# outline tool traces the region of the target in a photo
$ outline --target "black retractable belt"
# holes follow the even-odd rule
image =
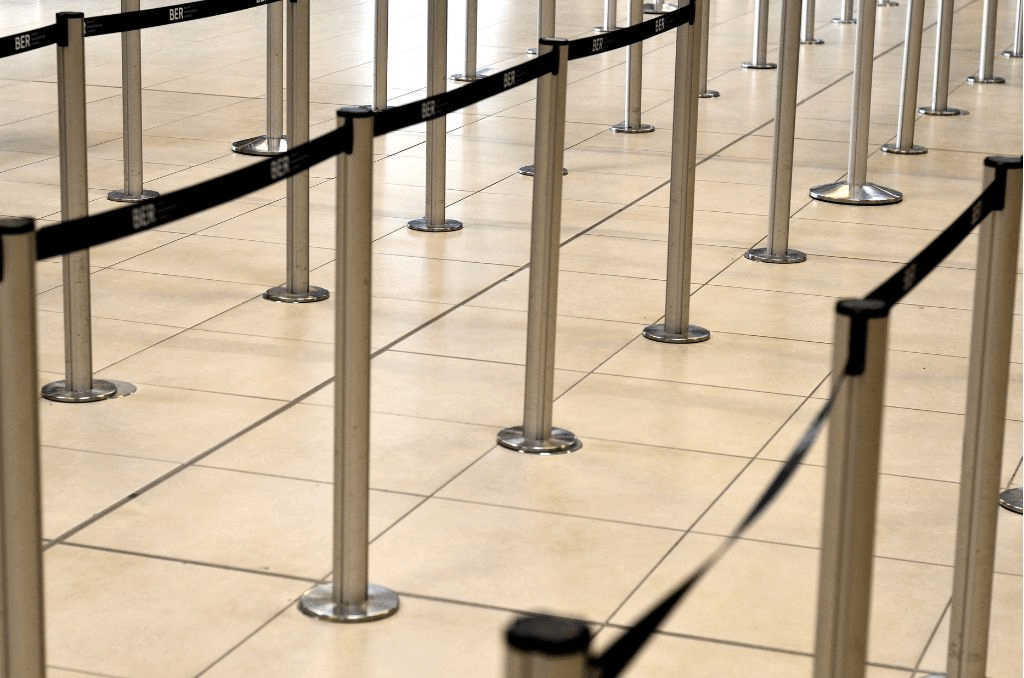
[[[632,26],[605,33],[598,37],[577,39],[569,42],[569,61],[625,47],[652,37],[673,28],[694,23],[694,4],[692,3],[665,14]]]
[[[131,12],[126,12],[87,18],[85,22],[85,37],[138,30],[216,16],[265,5],[282,0],[204,0],[199,2],[192,2],[166,6]]]
[[[2,58],[56,44],[58,34],[56,24],[47,26],[11,35],[0,37],[0,58]]]

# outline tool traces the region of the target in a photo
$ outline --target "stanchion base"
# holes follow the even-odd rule
[[[399,607],[399,599],[397,594],[389,589],[372,584],[368,584],[366,601],[364,605],[357,607],[347,607],[335,604],[332,584],[321,584],[314,587],[301,596],[298,602],[298,610],[311,617],[322,620],[343,623],[372,621],[385,618],[395,613]]]
[[[463,225],[460,221],[448,219],[439,224],[430,224],[426,218],[413,220],[408,222],[408,228],[416,231],[427,232],[448,232],[462,229]]]
[[[642,8],[643,14],[663,14],[671,12],[679,8],[676,4],[665,3],[661,4],[660,6],[654,3],[644,3]]]
[[[807,255],[801,251],[789,249],[782,255],[775,255],[771,254],[768,248],[752,248],[746,252],[744,256],[749,260],[764,263],[787,264],[800,263],[806,261]]]
[[[1021,487],[1004,490],[999,496],[999,502],[1002,507],[1019,514],[1024,514],[1024,507]]]
[[[528,165],[521,167],[517,170],[519,174],[532,177],[535,176],[535,165]],[[562,168],[562,175],[564,176],[568,175],[569,171],[565,168]]]
[[[593,28],[593,32],[602,33],[606,33],[618,30],[619,27],[615,26],[611,27],[597,26]]]
[[[545,456],[572,453],[582,448],[582,443],[572,432],[552,426],[548,439],[542,440],[527,440],[524,436],[522,425],[501,430],[497,436],[497,441],[501,446],[518,452]]]
[[[698,93],[698,98],[716,98],[720,96],[720,92],[715,90],[705,90],[705,91]]]
[[[977,74],[966,77],[967,82],[974,84],[1005,84],[1006,80],[1000,76],[991,76],[984,79]]]
[[[231,150],[236,153],[248,155],[267,156],[278,155],[287,152],[288,148],[287,141],[285,137],[277,139],[270,139],[264,135],[234,142],[231,146]]]
[[[741,64],[741,67],[745,69],[760,70],[768,70],[777,68],[777,64],[773,63],[761,63],[745,62]]]
[[[655,131],[655,127],[653,125],[641,123],[638,127],[629,127],[625,122],[609,127],[612,132],[619,133],[633,134],[644,133],[649,133]]]
[[[831,19],[831,23],[836,24],[856,24],[858,20],[854,19],[844,19],[840,17],[835,18]]]
[[[139,202],[155,198],[159,196],[158,192],[144,189],[139,196],[133,195],[125,191],[112,191],[107,194],[107,199],[111,201],[128,203]]]
[[[470,82],[475,81],[483,77],[479,72],[474,75],[461,74],[457,74],[451,75],[449,79],[453,81],[464,82]]]
[[[900,155],[920,155],[928,152],[928,148],[918,145],[913,145],[909,148],[904,149],[894,144],[887,143],[881,146],[881,151],[888,153]]]
[[[856,205],[861,204],[878,205],[893,204],[902,201],[903,197],[901,192],[869,183],[853,188],[848,183],[843,181],[811,187],[809,194],[811,198],[818,200],[835,203]]]
[[[876,3],[876,7],[890,7],[899,6],[899,3],[891,0],[882,0]]]
[[[711,335],[710,331],[705,328],[694,325],[689,325],[686,334],[671,333],[667,331],[664,323],[650,325],[642,331],[642,336],[650,340],[664,343],[681,344],[686,344],[703,342],[709,340]]]
[[[823,44],[826,42],[822,39],[812,38],[805,40],[801,40],[800,44],[817,45]]]
[[[532,56],[536,56],[538,53],[536,48],[529,48],[527,49],[526,50],[526,54]]]
[[[969,113],[965,110],[949,107],[942,109],[938,109],[931,107],[919,107],[917,112],[924,115],[945,116],[967,115]]]
[[[290,292],[287,287],[283,285],[269,289],[262,295],[264,299],[275,302],[290,303],[309,303],[322,301],[329,298],[329,291],[323,288],[314,286],[309,286],[307,292]]]
[[[1020,52],[1016,51],[1011,48],[1002,51],[1001,55],[1008,58],[1020,58],[1024,57],[1024,52]]]
[[[92,389],[85,391],[73,391],[68,388],[64,380],[49,383],[41,389],[41,395],[45,399],[57,402],[74,403],[84,403],[129,396],[136,392],[137,388],[130,383],[111,380],[102,380],[92,379]]]

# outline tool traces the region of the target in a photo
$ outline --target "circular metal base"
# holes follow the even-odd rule
[[[1016,513],[1020,514],[1024,513],[1024,506],[1022,506],[1022,488],[1018,487],[1005,490],[999,494],[999,502],[1001,506]]]
[[[597,26],[593,28],[593,32],[602,33],[606,33],[618,30],[618,27],[611,27]]]
[[[677,5],[666,3],[662,3],[660,6],[654,3],[644,3],[642,7],[643,14],[665,14],[678,9]]]
[[[960,109],[950,107],[943,109],[938,109],[930,107],[918,107],[918,113],[926,115],[943,116],[968,115],[968,112]]]
[[[836,182],[812,187],[809,192],[810,197],[827,202],[856,205],[861,204],[878,205],[893,204],[902,201],[903,197],[901,192],[869,183],[856,187],[852,187],[846,182]]]
[[[831,19],[831,23],[838,24],[857,24],[857,19],[851,19],[847,20],[840,17]]]
[[[526,50],[526,54],[529,55],[534,56],[538,53],[536,48],[529,48]]]
[[[476,75],[457,74],[450,76],[450,80],[462,82],[470,82],[478,80],[482,76]]]
[[[314,587],[301,596],[298,602],[298,607],[304,614],[317,619],[342,623],[372,621],[385,618],[395,613],[399,607],[399,599],[396,593],[386,588],[372,584],[368,584],[366,600],[364,605],[347,607],[335,603],[332,584],[321,584]]]
[[[702,327],[694,325],[689,325],[686,334],[671,333],[667,331],[664,323],[647,326],[641,334],[647,339],[664,343],[681,344],[697,343],[709,340],[711,335],[710,331]]]
[[[582,443],[572,432],[552,426],[548,439],[543,440],[525,440],[522,425],[501,430],[497,436],[497,442],[503,447],[523,453],[540,455],[544,456],[571,453],[578,450],[582,447]]]
[[[309,303],[322,301],[329,298],[329,291],[323,288],[314,286],[309,286],[307,292],[290,292],[286,286],[279,286],[267,290],[262,296],[265,299],[270,301],[288,303]]]
[[[129,396],[136,392],[137,388],[130,383],[111,380],[102,380],[92,379],[92,389],[85,391],[75,391],[69,390],[64,380],[53,382],[46,385],[40,390],[43,398],[56,402],[77,403],[84,403]]]
[[[236,153],[249,155],[266,156],[278,155],[287,152],[288,148],[287,141],[285,137],[277,139],[270,139],[264,135],[234,142],[231,146],[231,150]]]
[[[904,149],[892,144],[887,143],[881,146],[881,151],[899,155],[920,155],[928,152],[928,148],[918,145],[913,145],[908,149]]]
[[[633,134],[644,133],[649,133],[655,131],[655,127],[653,125],[641,123],[639,127],[628,127],[625,122],[609,127],[612,132],[619,133]]]
[[[746,252],[744,256],[750,260],[763,263],[788,264],[805,262],[807,258],[806,254],[797,250],[787,249],[784,255],[772,255],[767,248],[754,248]]]
[[[699,93],[698,96],[700,98],[716,98],[720,96],[720,92],[715,90],[706,90]]]
[[[745,62],[741,64],[741,67],[745,69],[759,70],[763,70],[776,69],[778,64],[772,63],[761,63]]]
[[[976,74],[967,77],[966,79],[969,83],[978,84],[1005,84],[1006,80],[1000,76],[991,76],[987,78],[981,78]]]
[[[826,43],[823,39],[812,38],[807,40],[801,40],[800,44],[818,45]]]
[[[124,191],[112,191],[107,194],[107,199],[111,201],[131,203],[138,202],[155,198],[159,196],[158,192],[144,189],[138,197]]]
[[[1008,58],[1020,58],[1024,57],[1024,52],[1017,52],[1011,48],[1001,51],[1001,55]]]
[[[517,170],[519,174],[532,177],[535,176],[535,165],[528,165],[521,167]],[[562,168],[562,175],[564,176],[568,175],[569,171],[565,168]]]
[[[463,228],[462,222],[455,220],[447,219],[439,224],[429,224],[426,218],[413,220],[408,222],[408,227],[413,230],[424,232],[447,232],[459,230]]]
[[[881,0],[876,3],[876,7],[892,7],[899,6],[899,3],[891,0]]]

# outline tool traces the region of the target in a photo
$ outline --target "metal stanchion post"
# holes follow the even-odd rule
[[[555,23],[556,9],[555,0],[539,0],[539,38],[552,38],[555,34]],[[521,175],[533,177],[535,174],[535,166],[533,164],[519,167],[517,171]],[[568,170],[563,167],[561,171],[563,175],[568,175]],[[536,50],[530,49],[529,53],[536,53]]]
[[[664,2],[663,0],[655,0],[643,4],[643,13],[648,14],[665,14],[678,9],[678,5],[671,3]]]
[[[473,81],[479,79],[479,75],[477,71],[477,0],[466,0],[467,9],[465,55],[465,66],[464,73],[451,76],[451,79],[455,81]]]
[[[1024,0],[1017,0],[1014,25],[1014,34],[1012,47],[1005,50],[1001,53],[1004,57],[1013,58],[1020,58],[1024,57]]]
[[[568,54],[568,43],[563,40],[541,39],[542,54],[555,49],[558,54],[558,71],[539,78],[537,86],[537,110],[535,126],[535,165],[537,172],[533,188],[532,220],[524,410],[524,425],[503,429],[498,433],[497,442],[503,446],[520,452],[545,455],[566,453],[578,450],[582,444],[571,431],[552,426],[560,224],[561,218],[562,175],[559,171],[564,151],[564,136]]]
[[[623,122],[609,127],[614,133],[649,133],[654,131],[654,125],[641,123],[642,71],[643,41],[627,46],[626,64],[627,78],[626,82],[625,115]],[[642,0],[630,0],[629,26],[633,26],[643,21],[642,12]]]
[[[593,31],[601,33],[609,32],[617,29],[617,5],[616,0],[605,0],[604,5],[604,22],[602,26],[595,27]]]
[[[58,86],[58,113],[60,156],[61,215],[63,222],[88,216],[88,197],[85,77],[83,13],[57,13],[57,25],[61,35],[57,50]],[[63,256],[63,282],[65,346],[65,380],[49,383],[42,388],[42,396],[49,400],[78,403],[95,401],[132,394],[136,388],[127,383],[93,379],[92,368],[91,296],[89,253],[86,248]]]
[[[898,125],[895,143],[884,144],[881,148],[882,152],[911,155],[927,153],[927,148],[914,144],[914,133],[916,118],[916,102],[918,94],[918,84],[920,69],[920,55],[923,29],[924,9],[924,0],[910,0],[908,14],[903,57],[903,78],[901,84]]]
[[[837,305],[833,368],[834,379],[846,377],[836,393],[829,428],[819,583],[814,678],[863,678],[865,671],[872,578],[872,566],[887,340],[887,311],[884,302],[873,300],[842,300]]]
[[[969,365],[955,560],[946,675],[950,678],[985,678],[996,544],[998,505],[1014,309],[1014,286],[1020,232],[1022,159],[989,157],[986,161],[985,184],[1002,174],[1005,182],[1005,202],[1002,210],[995,211],[982,223],[979,234],[971,347]]]
[[[699,91],[698,98],[714,98],[720,96],[720,92],[713,90],[709,90],[707,86],[708,78],[708,53],[710,17],[710,0],[705,0],[701,5],[701,14],[698,20],[701,26],[700,44],[701,46],[699,58],[700,62]]]
[[[967,112],[948,106],[949,78],[953,20],[953,0],[940,0],[933,82],[933,91],[931,107],[919,107],[918,112],[927,115],[952,116]]]
[[[38,405],[35,394],[37,381],[37,351],[34,271],[36,264],[34,222],[30,219],[0,219],[0,319],[0,420],[0,583],[0,673],[9,677],[42,678],[45,674],[45,634],[43,592],[41,508]]]
[[[123,141],[124,191],[110,191],[106,196],[110,201],[124,202],[136,202],[157,197],[157,192],[143,189],[142,107],[141,58],[141,30],[121,32],[122,64]],[[138,11],[140,7],[140,0],[122,0],[121,13]]]
[[[693,216],[695,190],[696,156],[698,117],[699,43],[701,14],[699,6],[707,0],[691,0],[698,4],[694,6],[694,23],[681,25],[676,31],[675,75],[673,106],[672,150],[666,284],[665,318],[664,323],[650,325],[643,331],[644,338],[667,343],[694,343],[709,340],[710,332],[702,327],[689,324],[690,288],[692,264]]]
[[[426,177],[425,186],[426,200],[425,217],[408,222],[408,227],[413,230],[428,232],[447,232],[461,229],[464,225],[459,221],[445,218],[446,150],[446,117],[441,117],[426,121]],[[447,38],[447,0],[429,0],[427,28],[427,96],[432,97],[446,92]]]
[[[881,205],[897,203],[904,199],[901,192],[866,182],[868,133],[870,120],[871,86],[874,52],[875,4],[870,0],[860,0],[855,56],[853,94],[853,104],[847,180],[815,186],[810,189],[810,196],[815,199],[833,203]]]
[[[588,663],[588,650],[590,642],[590,629],[582,622],[570,619],[539,615],[520,617],[509,626],[506,633],[507,652],[505,678],[586,678],[591,675]]]
[[[800,0],[783,0],[779,63],[780,71],[777,87],[771,187],[768,238],[767,247],[751,249],[745,255],[747,259],[767,263],[798,263],[806,260],[806,253],[788,248],[793,168],[800,44]]]
[[[376,0],[375,5],[374,28],[374,63],[373,106],[374,110],[384,110],[387,106],[388,39],[389,25],[388,0]]]
[[[815,30],[815,4],[816,0],[803,0],[800,37],[800,44],[823,44],[824,40],[816,38],[814,34]]]
[[[978,73],[967,77],[968,82],[979,84],[1002,84],[1006,82],[1005,78],[993,74],[994,58],[994,47],[997,19],[998,4],[997,0],[985,0],[983,8],[983,19],[979,67]]]
[[[753,48],[752,61],[742,63],[741,67],[747,69],[777,69],[777,64],[767,62],[766,58],[767,42],[769,5],[768,0],[756,0],[755,9],[755,38]]]
[[[335,325],[334,534],[332,582],[313,587],[300,598],[298,608],[310,617],[337,622],[358,622],[380,619],[395,613],[399,606],[398,596],[389,589],[368,583],[370,387],[371,280],[373,115],[369,107],[339,110],[339,125],[350,125],[352,129],[352,152],[337,156],[337,247],[336,286],[338,297]]]
[[[268,156],[282,154],[288,150],[287,139],[282,135],[283,123],[283,60],[284,2],[275,2],[267,6],[267,78],[266,103],[267,133],[263,135],[234,142],[231,146],[233,152],[249,155]]]
[[[858,22],[853,15],[853,0],[842,0],[841,13],[840,17],[833,18],[830,22],[837,24],[854,24]]]
[[[286,179],[287,191],[286,284],[267,290],[263,296],[267,300],[290,303],[304,303],[321,301],[330,297],[327,289],[309,285],[309,170],[304,170]],[[288,124],[287,137],[296,146],[309,142],[310,22],[309,0],[288,0],[288,72],[287,76],[288,100]]]

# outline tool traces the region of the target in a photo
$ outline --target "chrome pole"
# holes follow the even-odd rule
[[[741,64],[744,69],[772,69],[777,68],[777,64],[767,62],[766,52],[767,48],[768,17],[769,7],[768,0],[756,0],[755,9],[755,35],[752,60]]]
[[[1024,2],[1017,0],[1014,27],[1014,34],[1012,47],[1003,51],[1002,55],[1009,58],[1019,58],[1024,57]]]
[[[334,622],[361,622],[384,618],[396,612],[399,606],[398,596],[389,589],[368,583],[369,495],[371,281],[373,118],[372,110],[366,107],[339,110],[339,126],[351,125],[353,138],[351,153],[337,155],[336,209],[337,213],[337,246],[336,287],[338,298],[335,324],[334,439],[334,512],[333,569],[331,583],[318,585],[304,594],[297,605],[308,616]]]
[[[617,5],[616,0],[605,0],[604,5],[604,12],[603,25],[595,27],[594,31],[602,33],[612,31],[617,29]]]
[[[701,14],[698,20],[695,16],[695,21],[699,21],[701,26],[700,44],[701,46],[699,58],[700,62],[699,98],[714,98],[720,96],[720,92],[713,90],[709,90],[707,86],[708,80],[708,55],[710,16],[710,0],[705,0],[701,4]]]
[[[814,678],[863,678],[865,671],[872,578],[872,568],[887,341],[887,311],[884,303],[876,300],[842,300],[837,305],[833,368],[833,380],[846,375],[836,393],[829,428],[817,613]]]
[[[284,47],[283,33],[284,29],[284,1],[267,5],[267,53],[266,72],[267,76],[266,107],[267,134],[234,142],[231,147],[233,152],[249,155],[266,156],[282,154],[288,150],[287,140],[283,135],[283,96],[284,78],[283,69]]]
[[[466,0],[466,16],[465,68],[462,74],[453,75],[451,79],[457,81],[473,81],[479,79],[479,75],[477,71],[477,45],[478,13],[477,0]]]
[[[555,27],[556,7],[555,0],[539,0],[538,15],[538,23],[539,21],[538,34],[538,38],[553,38],[555,35]],[[518,168],[517,172],[522,175],[531,177],[535,176],[535,165],[529,164]],[[568,174],[568,170],[564,167],[560,170],[563,176]],[[531,49],[527,51],[536,55],[536,50]]]
[[[920,55],[923,29],[924,7],[924,0],[910,0],[908,14],[903,57],[903,78],[901,84],[899,111],[896,142],[884,144],[880,150],[889,153],[913,155],[927,153],[927,148],[913,143],[916,118],[916,102],[918,94],[918,83],[920,71]]]
[[[562,193],[562,174],[568,62],[568,42],[561,40],[542,40],[539,47],[542,55],[557,49],[559,67],[555,73],[545,75],[538,80],[535,131],[535,163],[536,173],[533,192],[524,410],[524,425],[505,428],[498,433],[497,442],[503,446],[520,452],[544,455],[567,453],[580,449],[582,443],[569,431],[552,426],[556,337],[557,295]]]
[[[589,628],[582,622],[570,619],[538,615],[519,617],[508,628],[506,634],[506,678],[586,678],[591,675],[588,659],[588,650],[591,636]]]
[[[157,192],[143,189],[142,93],[141,70],[141,38],[139,30],[121,32],[122,64],[123,155],[124,175],[124,191],[108,191],[107,198],[112,201],[121,202],[136,202],[157,197]],[[121,0],[121,13],[138,11],[140,7],[140,0]]]
[[[985,0],[983,7],[983,19],[979,65],[978,73],[967,77],[968,82],[979,84],[1005,84],[1005,78],[993,74],[994,58],[994,46],[997,21],[998,0]]]
[[[663,323],[650,325],[642,331],[645,338],[666,343],[694,343],[708,340],[711,334],[706,328],[689,324],[691,272],[698,116],[698,101],[701,6],[707,0],[692,0],[698,4],[694,6],[694,23],[681,25],[676,31],[675,76],[673,103],[672,148],[666,279],[665,319]]]
[[[57,14],[57,25],[63,36],[57,47],[58,113],[60,156],[61,216],[64,222],[88,216],[88,198],[84,34],[84,14],[63,12]],[[93,379],[89,251],[85,249],[62,256],[65,346],[65,380],[49,383],[42,388],[42,397],[59,402],[90,402],[128,394],[135,390],[133,386]]]
[[[373,108],[378,111],[387,108],[387,87],[389,15],[388,0],[376,0],[375,5],[374,28],[374,63]]]
[[[426,198],[425,217],[408,222],[408,227],[413,230],[428,232],[447,232],[461,229],[464,225],[459,221],[445,218],[446,151],[446,116],[426,121],[426,173],[425,188]],[[427,28],[427,96],[432,97],[446,92],[447,44],[447,0],[429,0]]]
[[[823,44],[824,40],[815,38],[815,0],[804,0],[802,4],[802,11],[800,41],[801,44]]]
[[[798,263],[806,260],[806,253],[788,248],[789,235],[796,117],[800,43],[800,0],[783,0],[783,11],[780,35],[779,75],[777,89],[773,143],[773,155],[768,236],[767,247],[750,249],[745,255],[747,259],[767,263]]]
[[[611,131],[618,133],[651,133],[655,129],[652,125],[641,123],[642,74],[643,41],[628,45],[626,57],[626,68],[627,74],[624,121],[610,127]],[[642,0],[630,0],[629,25],[632,26],[643,22]]]
[[[953,0],[940,0],[933,84],[932,104],[928,107],[919,107],[919,112],[926,115],[935,115],[944,116],[959,115],[966,112],[948,106],[949,78],[953,20]]]
[[[853,15],[854,8],[853,5],[853,0],[843,0],[841,7],[841,16],[832,19],[831,22],[837,24],[854,24],[858,22]]]
[[[38,406],[36,397],[37,357],[35,290],[36,243],[32,219],[0,219],[0,319],[0,420],[0,584],[0,674],[11,677],[43,678],[46,670],[42,544]]]

